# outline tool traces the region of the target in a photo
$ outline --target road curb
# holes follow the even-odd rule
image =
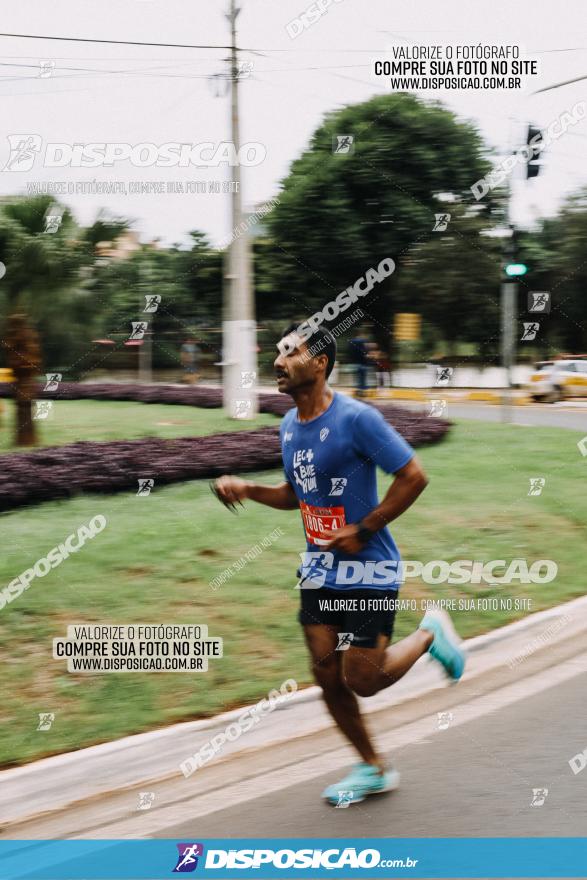
[[[378,400],[398,400],[428,402],[433,399],[443,398],[450,402],[463,402],[467,401],[497,405],[503,404],[506,390],[484,389],[449,389],[442,387],[435,388],[415,388],[369,389],[367,395],[369,399]],[[509,399],[512,405],[521,406],[529,405],[533,402],[530,397],[522,392],[514,392]]]
[[[37,761],[28,765],[0,772],[3,796],[2,824],[8,825],[60,810],[80,801],[182,775],[179,768],[180,763],[211,739],[213,731],[221,731],[241,716],[247,707],[241,707],[208,719],[183,723]],[[587,595],[570,602],[533,614],[493,631],[466,641],[464,646],[469,656],[467,679],[478,677],[503,665],[522,666],[525,658],[546,645],[553,645],[587,630]],[[331,727],[332,723],[323,708],[320,689],[314,685],[295,694],[239,739],[223,746],[219,760],[227,760],[242,752],[269,747],[289,740],[294,730],[297,737]],[[371,713],[411,700],[448,685],[437,665],[424,656],[401,682],[361,703],[365,711]]]

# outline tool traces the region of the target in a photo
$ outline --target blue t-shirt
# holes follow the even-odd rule
[[[360,588],[397,589],[401,582],[400,553],[388,529],[384,528],[375,534],[359,552],[351,556],[337,551],[326,550],[325,531],[333,531],[347,524],[358,523],[378,505],[376,478],[376,465],[388,473],[395,473],[410,461],[414,453],[408,443],[387,423],[377,409],[345,395],[335,393],[332,403],[324,413],[307,422],[299,422],[296,407],[287,412],[282,421],[280,435],[285,475],[298,497],[307,543],[299,573],[301,588],[316,588],[323,586],[339,590]]]

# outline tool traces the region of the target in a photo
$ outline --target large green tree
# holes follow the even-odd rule
[[[203,233],[194,230],[191,234],[192,248],[155,248],[145,245],[125,260],[99,260],[90,284],[91,293],[100,305],[99,335],[119,341],[128,336],[131,321],[146,320],[153,325],[153,364],[159,367],[178,366],[179,343],[188,336],[196,335],[202,347],[206,349],[206,341],[198,331],[204,327],[221,323],[222,293],[222,253],[211,246]],[[145,297],[153,294],[162,297],[155,313],[145,314]],[[116,363],[114,356],[109,358],[109,363]],[[220,354],[214,350],[214,358]]]
[[[550,315],[537,319],[541,322],[540,343],[544,356],[562,352],[575,353],[587,353],[587,264],[585,253],[587,238],[587,188],[568,197],[557,216],[544,220],[539,230],[521,237],[520,248],[521,259],[528,265],[529,271],[520,287],[519,307],[521,315],[527,311],[527,291],[549,291],[553,294]]]
[[[88,283],[95,266],[95,245],[107,234],[112,241],[128,226],[125,220],[107,222],[100,219],[87,228],[79,228],[68,209],[48,196],[44,196],[6,199],[0,205],[0,260],[5,264],[5,275],[0,281],[0,306],[3,321],[16,312],[26,314],[40,336],[43,364],[49,369],[60,369],[72,374],[80,371],[80,359],[87,349],[98,322],[101,304],[91,296]],[[53,226],[50,217],[55,217],[59,220]]]
[[[453,210],[465,217],[467,209],[475,205],[471,235],[477,240],[483,227],[488,225],[495,202],[491,193],[478,205],[469,188],[491,167],[481,138],[472,124],[461,120],[440,104],[421,101],[412,95],[401,93],[376,98],[329,114],[316,131],[306,152],[292,164],[275,208],[267,217],[268,240],[259,244],[257,258],[259,312],[262,316],[302,318],[310,314],[386,257],[392,257],[398,268],[392,277],[359,303],[374,318],[376,329],[388,328],[395,308],[393,293],[399,282],[403,259],[415,246],[433,240],[436,213]],[[350,135],[354,138],[351,153],[336,152],[337,136]]]
[[[36,386],[35,377],[43,362],[36,329],[40,331],[42,344],[48,337],[47,328],[64,331],[70,319],[65,302],[73,295],[78,281],[80,267],[88,256],[70,213],[49,196],[3,200],[0,206],[0,258],[3,274],[0,284],[3,312],[3,329],[1,340],[3,358],[14,370],[16,389],[16,444],[33,445],[36,440],[32,409]]]
[[[424,241],[415,244],[400,261],[397,284],[393,291],[393,308],[399,312],[415,312],[423,315],[424,347],[420,347],[420,356],[457,355],[462,343],[473,343],[477,354],[486,360],[498,356],[500,341],[500,293],[502,250],[502,239],[488,236],[486,221],[472,210],[450,204],[446,206],[451,218],[445,231],[435,233]]]
[[[32,403],[36,387],[35,376],[42,367],[74,374],[79,371],[82,356],[88,349],[97,315],[96,305],[87,289],[87,280],[91,274],[95,260],[95,245],[108,227],[101,221],[85,229],[79,227],[66,207],[46,194],[32,198],[8,198],[0,202],[0,260],[3,264],[0,282],[0,317],[3,327],[1,350],[2,360],[12,366],[17,382],[17,442],[31,444],[35,439],[34,425],[31,420]],[[123,222],[108,225],[109,237],[114,238],[126,227]]]
[[[0,259],[3,263],[6,271],[1,283],[4,300],[9,310],[16,308],[26,311],[34,317],[42,317],[52,311],[54,301],[61,291],[77,283],[79,269],[87,256],[78,228],[68,210],[54,201],[51,197],[42,195],[32,198],[20,198],[3,201],[0,205]],[[51,231],[51,215],[59,218],[55,231]]]

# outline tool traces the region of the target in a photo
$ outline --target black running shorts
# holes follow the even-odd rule
[[[376,648],[378,636],[382,634],[391,639],[396,611],[397,591],[374,589],[350,589],[340,590],[321,587],[314,589],[301,589],[301,607],[299,613],[299,621],[303,626],[317,624],[325,625],[338,632],[351,633],[353,638],[347,638],[350,645],[361,648]]]

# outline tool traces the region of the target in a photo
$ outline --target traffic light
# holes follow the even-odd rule
[[[510,263],[505,266],[505,273],[510,277],[522,276],[526,274],[528,268],[525,264],[519,263]]]
[[[526,178],[529,179],[538,176],[540,168],[539,158],[543,147],[543,135],[541,130],[529,124],[526,142],[528,149],[528,157],[526,169]]]

